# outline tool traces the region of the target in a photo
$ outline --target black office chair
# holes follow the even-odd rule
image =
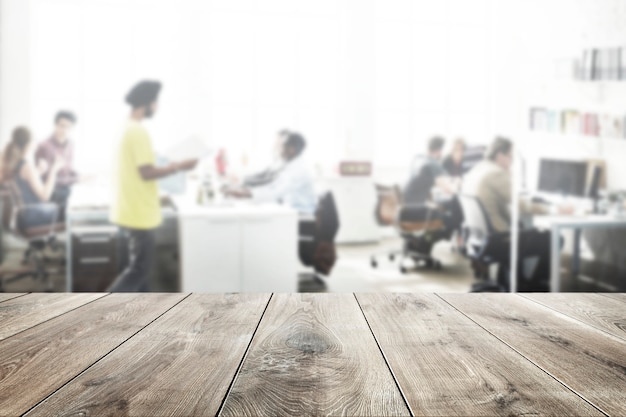
[[[320,194],[316,211],[313,216],[301,216],[299,223],[299,256],[302,263],[306,266],[313,267],[316,273],[324,276],[328,276],[332,270],[337,259],[335,245],[334,241],[340,227],[339,217],[334,198],[332,192],[328,191]]]
[[[495,250],[497,246],[504,245],[510,246],[510,232],[496,232],[493,227],[481,202],[476,197],[467,195],[459,195],[458,199],[462,208],[464,219],[463,227],[464,255],[471,260],[475,275],[481,282],[475,283],[472,287],[472,292],[502,292],[508,290],[508,283],[507,279],[509,268],[508,257],[502,255],[502,251]],[[497,283],[490,280],[489,273],[490,267],[495,264],[498,266]]]
[[[392,262],[398,259],[400,273],[407,273],[410,269],[404,265],[404,259],[411,259],[415,266],[437,269],[441,269],[442,265],[439,260],[431,256],[431,251],[434,244],[447,236],[445,220],[440,209],[432,205],[426,204],[403,204],[403,197],[399,187],[388,187],[377,185],[378,202],[376,206],[375,217],[381,226],[392,225],[402,239],[402,248],[384,252],[384,255]],[[370,263],[373,268],[378,268],[378,259],[379,253],[370,255]]]
[[[17,187],[13,181],[0,182],[0,194],[2,201],[2,222],[3,230],[7,231],[15,238],[27,243],[27,248],[24,252],[21,267],[11,269],[4,267],[0,268],[0,292],[4,291],[4,285],[8,283],[31,277],[36,281],[44,283],[46,291],[51,291],[50,272],[55,272],[48,265],[53,261],[45,255],[45,249],[61,250],[62,246],[56,238],[56,234],[65,230],[65,224],[56,222],[48,225],[19,229],[18,220],[21,210],[28,210],[27,206],[23,204]],[[53,203],[48,203],[55,212],[58,219],[58,206]],[[3,254],[3,263],[7,257]],[[11,276],[5,278],[6,274]],[[65,260],[61,260],[62,265]]]

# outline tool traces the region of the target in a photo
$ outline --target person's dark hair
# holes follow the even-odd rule
[[[512,141],[507,138],[501,137],[496,137],[495,139],[487,151],[486,157],[490,160],[494,161],[498,154],[509,154],[512,150],[513,145]]]
[[[428,150],[430,153],[442,150],[443,147],[446,140],[439,136],[435,136],[430,139],[428,145]]]
[[[298,133],[293,132],[288,134],[287,138],[284,144],[285,147],[289,146],[295,149],[297,155],[299,155],[303,152],[306,147],[306,142],[303,136]]]
[[[125,102],[130,105],[134,109],[150,105],[152,102],[156,101],[162,87],[162,84],[157,81],[145,80],[136,84],[128,93],[125,98]]]
[[[57,112],[54,119],[54,123],[57,124],[61,119],[65,119],[69,121],[74,124],[76,123],[77,119],[74,113],[70,111],[62,110]]]
[[[31,140],[31,134],[28,128],[21,126],[13,129],[11,140],[6,147],[3,156],[3,179],[13,178],[15,169],[20,161],[25,157],[26,149]]]

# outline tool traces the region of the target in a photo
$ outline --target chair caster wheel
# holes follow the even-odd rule
[[[400,273],[405,274],[409,271],[408,270],[406,267],[402,266],[401,265],[399,269]]]
[[[391,254],[388,256],[389,260],[393,262],[395,259],[395,255]]]
[[[370,262],[371,267],[373,268],[377,268],[378,264],[376,260],[372,259]]]

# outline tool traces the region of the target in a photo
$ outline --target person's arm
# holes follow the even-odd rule
[[[48,174],[53,164],[53,160],[47,152],[43,143],[37,147],[35,154],[35,162],[37,170],[42,177]]]
[[[192,170],[196,165],[198,161],[197,159],[190,159],[179,162],[173,162],[164,167],[158,167],[151,164],[142,165],[138,168],[140,175],[144,181],[151,181],[166,177],[180,171]]]
[[[435,178],[435,186],[441,190],[448,194],[456,194],[459,189],[459,182],[454,178],[447,175],[442,175]]]
[[[63,164],[63,160],[55,160],[44,183],[39,173],[32,164],[28,163],[24,164],[19,174],[25,179],[35,194],[41,202],[48,202],[54,189],[55,184],[58,171],[59,171]]]

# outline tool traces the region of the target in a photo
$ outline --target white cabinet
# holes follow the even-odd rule
[[[298,246],[297,241],[298,232],[297,227],[297,219],[290,215],[255,215],[246,217],[242,221],[242,260],[241,264],[242,270],[242,289],[246,292],[297,292],[297,279],[296,275]]]
[[[371,177],[335,177],[322,180],[318,188],[332,191],[338,211],[340,222],[340,227],[335,242],[340,243],[355,243],[376,242],[380,239],[381,231],[375,219],[375,208],[377,200],[376,190]]]
[[[178,205],[179,216],[181,271],[181,291],[186,292],[295,292],[297,288],[298,246],[297,213],[293,210],[282,206],[270,205],[257,206],[253,205],[213,206],[206,207]]]
[[[211,216],[209,217],[193,217],[179,219],[180,244],[181,289],[185,292],[239,292],[241,287],[241,265],[239,257],[240,235],[240,221],[234,216]]]

